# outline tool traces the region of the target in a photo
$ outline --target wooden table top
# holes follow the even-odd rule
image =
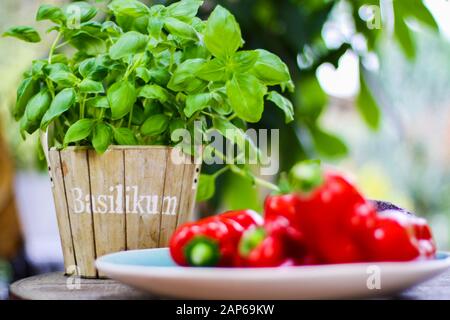
[[[159,299],[160,297],[135,289],[112,280],[83,279],[66,277],[61,273],[50,273],[20,280],[12,284],[10,288],[10,294],[12,299],[41,300],[103,300],[107,299],[116,300],[130,300]],[[394,299],[433,300],[450,300],[450,270],[433,279],[408,290],[394,297]]]
[[[12,299],[37,300],[133,300],[156,299],[158,298],[147,293],[130,287],[113,280],[105,279],[101,280],[97,279],[82,279],[78,277],[67,277],[60,273],[56,272],[35,276],[17,281],[10,286],[10,295]]]

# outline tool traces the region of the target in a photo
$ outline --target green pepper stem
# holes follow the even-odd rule
[[[187,261],[189,265],[199,267],[216,266],[220,259],[220,254],[219,247],[216,241],[215,241],[203,236],[199,236],[194,238],[186,245],[185,250],[185,256]]]
[[[324,180],[323,171],[321,167],[320,161],[314,160],[307,160],[298,163],[292,168],[289,174],[289,181],[290,187],[297,191],[301,192],[306,193],[310,192],[319,186],[323,184]]]
[[[266,238],[267,234],[264,228],[254,228],[256,229],[247,230],[249,231],[245,232],[239,244],[239,248],[238,248],[240,255],[246,257],[250,254],[252,250],[259,246],[264,240]]]

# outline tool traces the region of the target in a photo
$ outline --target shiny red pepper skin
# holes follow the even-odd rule
[[[421,258],[425,259],[434,257],[436,251],[436,247],[429,227],[426,222],[426,220],[404,212],[392,210],[390,210],[379,213],[374,226],[367,231],[363,241],[366,251],[369,255],[368,260],[373,261],[407,261]]]
[[[298,196],[294,194],[286,194],[280,195],[268,196],[265,201],[264,210],[264,224],[265,228],[269,234],[277,237],[283,240],[285,244],[287,253],[292,257],[296,259],[304,259],[306,254],[304,236],[300,219],[298,218],[297,209],[300,200]]]
[[[299,204],[299,199],[297,195],[291,194],[268,196],[265,201],[264,210],[264,225],[270,234],[285,235],[295,241],[299,242],[304,240],[301,223],[298,218],[297,213],[297,207]]]
[[[358,207],[367,203],[360,193],[343,177],[336,173],[330,172],[326,172],[324,176],[324,182],[309,194],[298,194],[299,200],[296,212],[297,213],[298,225],[302,226],[305,242],[308,250],[316,259],[325,263],[348,263],[364,261],[364,252],[361,251],[358,245],[358,240],[355,236],[355,230],[364,229],[370,220],[374,218],[374,214],[367,210],[358,210]]]
[[[199,242],[208,247],[213,255],[211,261],[204,262],[207,266],[232,266],[235,260],[237,246],[243,232],[250,227],[262,225],[261,217],[255,212],[251,210],[243,210],[239,211],[227,212],[221,215],[206,218],[194,223],[188,223],[179,227],[172,237],[170,243],[170,252],[172,257],[177,264],[185,266],[196,265],[196,261],[192,256],[192,246]]]
[[[238,255],[235,266],[240,267],[273,267],[293,265],[295,264],[295,260],[289,257],[286,244],[283,237],[274,234],[270,234],[263,228],[256,228],[245,231],[240,241]]]

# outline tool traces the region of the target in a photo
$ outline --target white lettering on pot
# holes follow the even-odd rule
[[[142,214],[140,215],[151,214],[176,215],[179,202],[177,197],[168,195],[162,196],[151,194],[142,194],[138,186],[129,186],[125,188],[120,184],[109,188],[109,194],[85,194],[81,188],[72,188],[72,200],[73,204],[72,209],[75,214],[88,213],[95,213],[104,214],[108,213],[121,214],[127,213],[134,214]]]

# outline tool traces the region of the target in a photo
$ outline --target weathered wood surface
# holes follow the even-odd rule
[[[70,221],[66,197],[66,192],[61,167],[60,153],[57,151],[51,151],[49,154],[49,160],[51,164],[49,166],[49,172],[51,180],[51,185],[53,194],[55,209],[60,236],[62,250],[64,259],[64,263],[66,272],[70,272],[70,268],[76,264],[74,248]]]
[[[72,278],[68,278],[59,273],[52,273],[50,274],[37,276],[21,280],[11,285],[10,289],[11,297],[16,299],[39,300],[47,299],[52,300],[83,300],[120,299],[124,300],[141,299],[158,299],[162,298],[130,287],[111,280],[101,280]],[[391,299],[432,300],[450,300],[450,270],[443,274],[393,297]],[[77,281],[79,281],[79,286],[77,290]]]
[[[152,147],[134,146],[111,146],[102,156],[85,147],[70,147],[60,151],[53,148],[49,151],[49,172],[53,186],[53,192],[65,262],[66,273],[71,274],[75,272],[86,277],[104,276],[98,274],[94,265],[95,259],[108,253],[131,249],[154,248],[167,246],[171,235],[178,225],[190,219],[194,206],[200,166],[192,163],[192,159],[181,153],[176,163],[172,160],[173,148],[158,146]]]
[[[138,190],[146,194],[151,194],[151,198],[144,199],[143,206],[148,212],[144,214],[140,213],[140,208],[135,206],[139,200],[129,201],[134,203],[127,210],[127,249],[131,249],[154,248],[158,247],[160,232],[162,200],[163,193],[167,159],[167,149],[156,149],[149,153],[145,150],[125,150],[125,184],[127,189],[130,193],[130,197],[134,197]]]
[[[83,279],[76,277],[67,277],[60,273],[50,273],[36,276],[17,281],[10,286],[10,295],[12,299],[37,300],[129,300],[156,299],[152,295],[119,283],[113,280]]]
[[[97,277],[97,272],[94,263],[96,256],[95,252],[94,231],[93,219],[90,206],[85,204],[88,199],[82,198],[91,193],[90,189],[89,168],[87,154],[87,150],[80,150],[75,152],[71,150],[60,151],[62,169],[70,220],[75,253],[75,257],[80,274],[89,277]]]
[[[166,172],[162,202],[159,242],[159,247],[167,247],[169,244],[170,237],[176,227],[177,218],[180,213],[180,205],[178,202],[181,200],[183,183],[182,179],[186,165],[182,165],[172,162],[169,151],[167,155],[166,166]]]
[[[107,150],[103,155],[99,155],[93,150],[88,150],[89,171],[91,191],[91,200],[93,212],[96,258],[111,253],[121,251],[126,249],[126,227],[124,202],[125,196],[124,187],[120,190],[116,190],[118,185],[124,185],[124,154],[122,150]],[[114,203],[116,211],[111,213],[108,207],[106,195],[111,193],[117,193],[116,203]],[[101,201],[97,200],[96,195],[103,195]],[[100,272],[98,276],[104,276]]]
[[[426,282],[408,290],[407,290],[395,297],[396,299],[413,300],[450,300],[450,269],[442,274]]]

